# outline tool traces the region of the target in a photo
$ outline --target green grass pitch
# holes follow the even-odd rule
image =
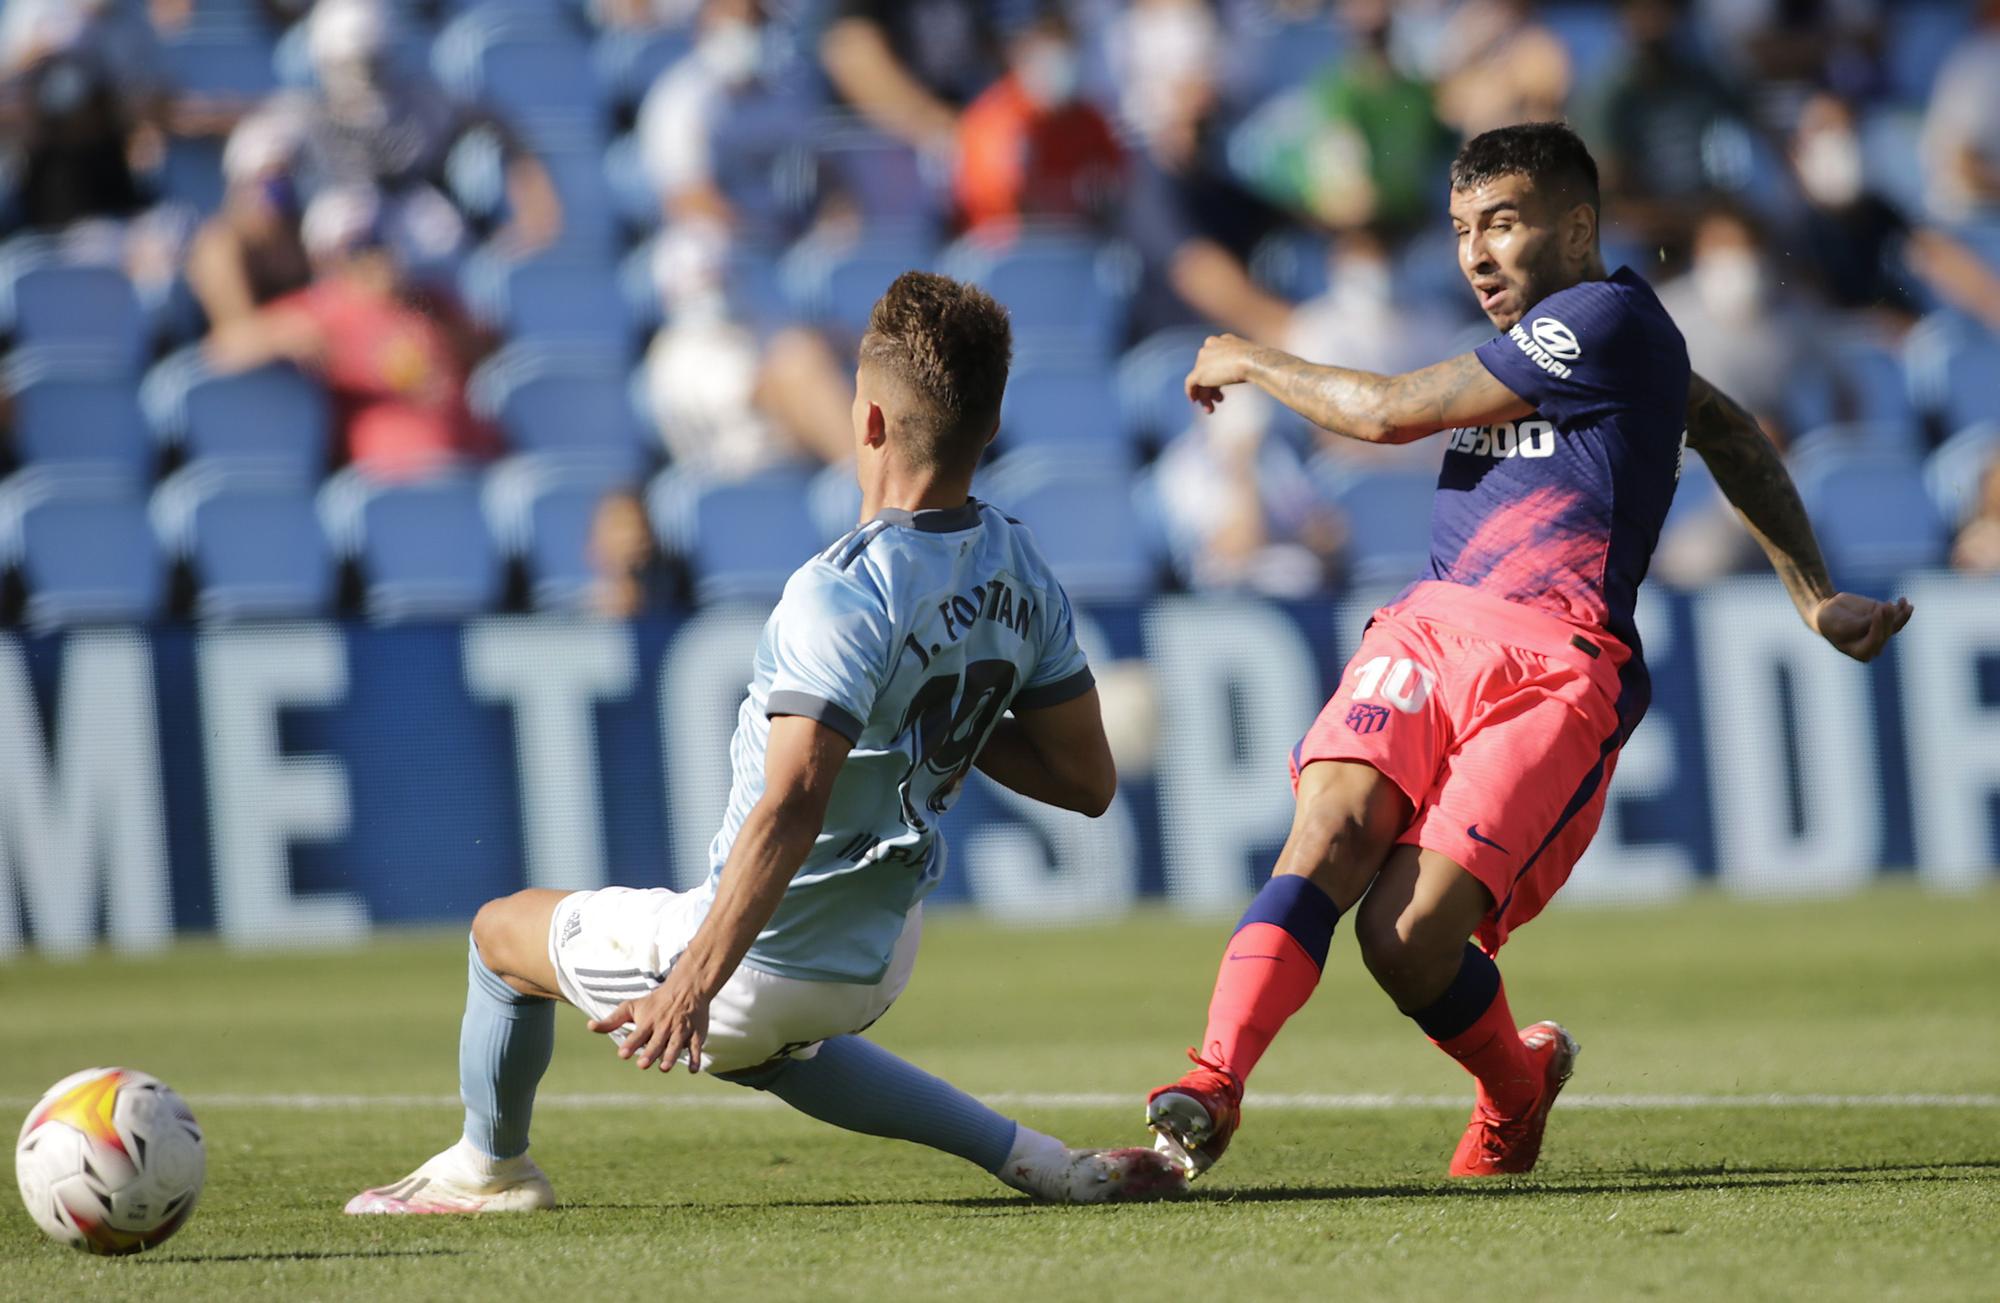
[[[1364,977],[1344,928],[1317,997],[1264,1061],[1236,1147],[1186,1202],[1159,1206],[1068,1209],[1031,1206],[966,1164],[913,1147],[834,1132],[720,1083],[643,1073],[620,1062],[566,1010],[535,1147],[566,1206],[551,1216],[479,1220],[346,1218],[338,1210],[353,1191],[397,1177],[456,1135],[454,1044],[463,987],[463,939],[433,934],[392,938],[361,952],[240,956],[198,944],[150,958],[0,964],[0,1095],[14,1116],[63,1073],[113,1062],[153,1071],[185,1093],[208,1130],[209,1180],[200,1209],[176,1240],[131,1260],[93,1260],[45,1241],[16,1204],[0,1217],[0,1299],[754,1299],[1025,1298],[1220,1299],[1993,1298],[2000,1272],[2000,892],[1953,898],[1882,888],[1848,901],[1767,906],[1708,896],[1657,910],[1556,912],[1522,932],[1503,957],[1517,1016],[1564,1020],[1586,1047],[1537,1174],[1470,1186],[1441,1177],[1469,1102],[1469,1081],[1423,1042]],[[1108,927],[1016,932],[940,912],[911,991],[876,1031],[880,1041],[976,1092],[1044,1096],[1016,1111],[1074,1143],[1137,1143],[1143,1091],[1179,1072],[1181,1048],[1196,1038],[1226,925],[1151,913]],[[1928,1103],[1715,1098],[1767,1096],[1976,1096]],[[1375,1109],[1300,1101],[1299,1095],[1401,1096]],[[1108,1098],[1049,1106],[1052,1094]]]

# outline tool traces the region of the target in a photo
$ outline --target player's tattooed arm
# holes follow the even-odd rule
[[[1805,622],[1835,647],[1856,660],[1871,660],[1908,620],[1912,609],[1905,598],[1889,603],[1836,591],[1827,570],[1810,521],[1779,453],[1750,414],[1698,374],[1691,377],[1686,418],[1687,442],[1703,459],[1718,484],[1771,563]]]
[[[1470,352],[1420,370],[1393,376],[1309,363],[1282,351],[1224,335],[1208,339],[1186,381],[1189,397],[1209,410],[1224,399],[1223,386],[1251,382],[1323,429],[1361,441],[1399,445],[1447,428],[1482,425],[1529,415],[1534,407],[1507,388]]]

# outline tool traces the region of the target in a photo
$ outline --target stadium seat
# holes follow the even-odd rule
[[[1007,246],[996,247],[973,239],[961,240],[941,259],[943,271],[959,279],[976,282],[1008,308],[1017,343],[1109,362],[1124,326],[1125,274],[1113,250],[1079,234],[1026,232]]]
[[[1286,20],[1272,15],[1261,5],[1249,12],[1255,15],[1256,31],[1247,35],[1234,62],[1236,68],[1230,79],[1232,90],[1257,101],[1314,81],[1330,69],[1341,56],[1345,42],[1342,28],[1321,11],[1306,11],[1303,17]]]
[[[26,591],[25,619],[33,628],[46,629],[76,624],[144,621],[159,613],[165,594],[164,568],[141,499],[127,478],[70,469],[32,468],[19,472],[0,485],[0,563],[17,572]]]
[[[1955,314],[1942,312],[1930,315],[1911,330],[1904,347],[1912,402],[1944,431],[1955,430],[2000,416],[2000,339]]]
[[[1113,377],[1100,367],[1069,365],[1045,365],[1024,361],[1016,365],[1007,385],[1001,417],[1001,441],[1008,451],[1029,447],[1070,448],[1084,446],[1120,454],[1130,447]]]
[[[862,494],[853,463],[843,462],[830,465],[815,473],[808,488],[808,509],[815,527],[824,543],[829,545],[857,526],[862,505]]]
[[[1844,395],[1851,421],[1895,427],[1912,443],[1918,437],[1919,417],[1910,399],[1908,380],[1901,360],[1889,350],[1870,341],[1845,341],[1835,346],[1831,369]]]
[[[1159,559],[1149,551],[1146,540],[1151,536],[1133,500],[1131,471],[1120,461],[1041,447],[1013,453],[990,466],[977,492],[1005,513],[1027,525],[1070,597],[1083,602],[1137,601],[1153,594],[1160,571]]]
[[[1881,24],[1886,46],[1884,62],[1891,93],[1905,104],[1921,107],[1928,102],[1934,80],[1955,46],[1969,36],[1970,7],[1950,0],[1907,0],[1897,5],[1892,19]]]
[[[179,90],[201,96],[245,102],[260,101],[278,88],[273,42],[260,30],[255,17],[246,15],[241,20],[219,15],[192,23],[187,30],[162,44],[170,81]]]
[[[1162,445],[1187,427],[1194,410],[1186,395],[1183,383],[1193,361],[1210,332],[1205,326],[1170,327],[1147,338],[1127,351],[1117,365],[1117,388],[1128,431]]]
[[[153,184],[164,200],[184,204],[199,215],[208,215],[220,207],[225,187],[222,168],[223,141],[218,138],[170,136],[167,140],[160,165],[153,174]]]
[[[114,357],[61,349],[21,349],[6,359],[5,386],[13,406],[13,443],[16,457],[25,465],[91,467],[138,484],[149,478],[158,452],[130,379]]]
[[[821,192],[836,191],[857,209],[864,228],[907,227],[935,231],[948,206],[942,177],[933,175],[911,146],[882,134],[859,120],[843,114],[824,115],[812,131],[812,151],[819,163]]]
[[[682,468],[671,468],[657,476],[648,490],[648,510],[662,547],[688,565],[697,601],[769,601],[779,596],[789,575],[824,546],[808,509],[809,471],[786,466],[737,480],[726,480]]]
[[[116,356],[135,369],[145,361],[151,347],[152,326],[133,287],[120,270],[108,266],[66,263],[40,241],[19,239],[0,251],[0,335],[10,336],[18,346],[43,345],[90,349]]]
[[[448,476],[411,483],[375,484],[353,470],[333,477],[319,493],[319,514],[338,555],[354,561],[362,579],[364,607],[369,618],[384,622],[467,617],[493,610],[503,593],[504,571],[481,510],[478,482],[468,477]]]
[[[1437,483],[1436,473],[1417,469],[1383,469],[1342,467],[1337,474],[1325,478],[1332,501],[1344,516],[1348,526],[1350,577],[1357,585],[1407,581],[1417,578],[1428,564],[1431,547],[1431,510]]]
[[[624,359],[587,351],[516,347],[505,350],[481,365],[469,384],[469,401],[476,414],[499,425],[513,450],[547,457],[614,463],[635,474],[648,458],[648,445],[629,399]]]
[[[236,374],[217,374],[209,368],[198,349],[190,349],[160,362],[148,375],[141,389],[141,400],[157,437],[180,448],[190,461],[212,461],[255,466],[272,473],[287,473],[299,484],[317,480],[329,466],[333,432],[330,404],[319,383],[288,365],[275,364]]]
[[[2000,419],[1981,423],[1959,431],[1943,442],[1927,459],[1924,465],[1925,482],[1933,503],[1947,528],[1954,531],[1963,525],[1973,512],[1988,469],[2000,460]]]
[[[484,250],[469,260],[462,280],[467,302],[482,323],[517,342],[598,347],[624,357],[631,350],[634,334],[617,271],[594,259],[547,255],[523,261]]]
[[[647,30],[611,28],[598,34],[591,53],[598,80],[616,107],[630,110],[640,102],[659,76],[693,49],[694,35],[690,29],[663,26]]]
[[[1911,428],[1901,424],[1877,422],[1847,422],[1822,425],[1799,435],[1786,450],[1787,459],[1796,467],[1810,466],[1827,457],[1838,458],[1859,453],[1908,458],[1917,456],[1919,449]]]
[[[589,48],[548,4],[488,5],[454,17],[440,33],[433,47],[432,67],[440,82],[459,99],[489,105],[534,142],[552,135],[601,134],[608,122],[605,90],[593,66]]]
[[[1854,450],[1835,455],[1819,454],[1792,466],[1801,498],[1812,520],[1830,568],[1839,576],[1886,577],[1939,562],[1944,556],[1947,542],[1944,527],[1928,493],[1920,466],[1904,454],[1871,450]]]
[[[589,550],[595,515],[607,494],[627,484],[625,470],[616,465],[518,456],[500,463],[487,473],[482,500],[489,525],[504,552],[521,563],[527,574],[533,606],[541,611],[577,611],[587,609],[598,577]]]
[[[308,487],[288,476],[221,464],[196,464],[168,477],[153,494],[151,513],[155,531],[169,554],[186,563],[197,584],[195,615],[204,620],[311,617],[330,612],[335,600],[335,577],[331,554]]]
[[[913,268],[924,268],[931,262],[928,242],[916,231],[874,233],[858,244],[832,248],[810,239],[800,241],[784,259],[779,272],[784,292],[796,312],[812,320],[838,326],[858,335],[866,326],[872,306],[897,276]]]

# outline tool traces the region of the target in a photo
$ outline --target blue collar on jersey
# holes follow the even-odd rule
[[[979,523],[981,502],[970,498],[960,507],[926,510],[914,512],[901,509],[882,509],[874,519],[893,525],[905,526],[926,532],[954,532],[971,528]]]

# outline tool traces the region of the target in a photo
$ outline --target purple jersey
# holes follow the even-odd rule
[[[1523,420],[1451,431],[1433,508],[1430,578],[1471,586],[1612,636],[1639,654],[1632,609],[1679,477],[1690,369],[1683,337],[1648,285],[1626,267],[1604,280],[1583,282],[1550,295],[1530,309],[1515,327],[1476,349],[1476,356],[1497,379],[1538,410]]]

